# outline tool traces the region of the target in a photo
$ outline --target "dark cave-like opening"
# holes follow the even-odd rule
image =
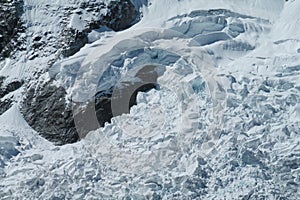
[[[158,74],[156,70],[156,66],[148,65],[141,69],[134,75],[135,81],[130,82],[121,80],[116,86],[111,88],[107,91],[102,91],[98,92],[95,96],[95,109],[98,122],[101,127],[105,126],[105,122],[111,122],[111,118],[117,116],[124,114],[129,113],[132,106],[137,105],[137,98],[138,92],[147,92],[152,89],[158,89],[157,77],[158,79]]]

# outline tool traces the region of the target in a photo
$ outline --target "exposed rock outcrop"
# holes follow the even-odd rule
[[[10,1],[4,0],[0,0],[0,60],[9,56],[12,51],[18,46],[17,39],[19,33],[24,31],[24,27],[22,25],[22,21],[20,17],[23,12],[23,0],[14,0]]]
[[[23,84],[23,82],[21,81],[14,81],[6,85],[3,84],[5,77],[0,77],[0,115],[2,114],[10,108],[12,104],[12,100],[8,99],[1,100],[4,96],[20,88]]]
[[[63,47],[62,53],[65,58],[72,55],[79,51],[84,45],[88,43],[88,34],[94,29],[98,29],[103,26],[105,26],[115,31],[120,31],[130,27],[136,20],[138,16],[138,13],[133,5],[130,0],[125,0],[123,1],[111,1],[109,5],[107,5],[101,2],[85,2],[80,5],[80,9],[81,9],[89,13],[93,16],[93,20],[86,22],[86,27],[82,30],[78,30],[74,27],[68,28],[63,32],[67,45]],[[108,12],[104,15],[98,16],[101,9],[105,7],[107,6]],[[84,20],[79,17],[79,21]],[[78,11],[78,14],[83,14]]]
[[[10,83],[4,87],[1,88],[1,80],[0,82],[0,98],[4,97],[5,95],[18,89],[23,85],[23,81],[14,81]]]
[[[29,125],[37,131],[45,138],[57,145],[63,145],[63,144],[76,142],[78,139],[78,135],[75,127],[71,108],[68,107],[65,101],[65,92],[64,88],[60,87],[53,86],[48,83],[36,91],[34,89],[30,89],[27,93],[27,97],[24,101],[23,108],[23,113],[25,118]]]
[[[88,34],[94,29],[98,29],[103,26],[105,26],[115,31],[123,30],[129,27],[136,22],[138,16],[138,12],[130,0],[122,1],[110,1],[108,5],[101,1],[83,1],[79,3],[71,4],[63,8],[58,8],[63,13],[60,22],[57,22],[62,30],[59,30],[62,36],[59,38],[51,32],[42,29],[31,38],[30,49],[33,49],[32,55],[29,55],[29,61],[41,56],[48,56],[52,54],[56,54],[57,59],[73,55],[81,49],[84,45],[88,43]],[[54,86],[52,81],[42,85],[33,86],[28,85],[28,90],[25,95],[26,96],[22,108],[23,115],[30,125],[44,137],[57,145],[76,142],[79,138],[75,125],[71,105],[67,105],[65,98],[66,91],[61,87]],[[107,100],[101,95],[100,102],[96,106],[101,114],[99,114],[99,121],[102,127],[105,122],[109,122],[112,116],[109,111],[110,107],[110,96]],[[83,27],[78,28],[76,23],[71,20],[78,20]],[[50,60],[49,65],[55,62],[55,60]],[[93,110],[95,110],[94,104],[92,104]],[[38,8],[42,10],[47,8]],[[36,52],[43,52],[37,54]],[[89,16],[86,18],[82,17]],[[108,104],[103,103],[104,101]]]

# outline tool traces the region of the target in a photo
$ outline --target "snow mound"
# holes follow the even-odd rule
[[[56,83],[66,88],[68,98],[81,102],[86,102],[98,92],[113,87],[120,82],[133,81],[131,75],[147,64],[162,66],[158,82],[160,88],[137,94],[137,105],[133,106],[130,113],[115,117],[102,128],[92,131],[78,143],[55,147],[39,138],[26,124],[16,106],[12,108],[0,117],[1,124],[8,124],[7,128],[0,128],[3,148],[0,163],[0,194],[0,198],[55,199],[244,199],[299,199],[300,145],[300,116],[299,47],[296,29],[297,19],[295,13],[300,4],[295,1],[286,2],[279,0],[249,0],[239,1],[225,0],[201,1],[197,0],[181,1],[161,0],[163,1],[149,1],[149,6],[143,8],[144,16],[140,23],[127,30],[118,33],[104,32],[102,38],[83,48],[75,55],[55,64],[49,72],[49,77],[56,78]],[[293,21],[293,26],[289,25],[286,20]],[[91,35],[91,39],[97,39],[97,35]],[[133,1],[139,5],[143,1]],[[19,124],[14,132],[14,124]]]
[[[25,129],[27,129],[30,127],[24,119],[18,108],[19,107],[15,104],[8,110],[0,116],[0,124],[3,124],[5,128]]]

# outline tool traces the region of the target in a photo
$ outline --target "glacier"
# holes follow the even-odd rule
[[[107,27],[91,30],[88,36],[89,41],[74,54],[59,58],[54,54],[56,45],[60,45],[60,40],[47,45],[44,50],[34,50],[29,43],[25,52],[20,51],[17,58],[9,57],[0,62],[0,75],[8,77],[2,84],[6,85],[16,80],[24,80],[28,82],[1,98],[1,102],[9,98],[13,102],[9,109],[0,116],[0,199],[179,199],[298,199],[300,195],[299,187],[300,175],[300,63],[300,38],[298,29],[300,1],[293,0],[245,0],[241,1],[225,0],[217,1],[187,0],[131,0],[132,4],[142,14],[129,29],[117,31]],[[72,108],[77,130],[88,124],[88,132],[75,143],[58,146],[44,138],[28,124],[24,112],[24,96],[29,90],[52,80],[53,87],[60,87],[66,94],[58,97],[57,104],[64,102],[72,106],[72,102],[79,102],[83,111],[98,91],[106,91],[121,84],[121,89],[128,83],[139,81],[135,75],[142,68],[150,65],[156,66],[158,87],[145,92],[137,92],[136,104],[130,108],[130,113],[116,115],[102,127],[98,124],[95,109],[90,110],[88,118],[76,118],[77,106]],[[26,19],[35,21],[32,31],[50,28],[57,31],[51,36],[58,39],[61,29],[57,19],[65,14],[62,8],[73,3],[78,4],[86,1],[57,1],[48,5],[50,16],[42,9],[44,1],[25,0]],[[81,32],[87,25],[80,21],[80,17],[93,18],[94,14],[77,12],[70,17],[69,26]],[[28,59],[27,56],[44,52],[44,56]],[[37,21],[40,15],[48,20]],[[103,14],[110,11],[103,7]]]

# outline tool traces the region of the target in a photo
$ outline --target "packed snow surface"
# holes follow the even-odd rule
[[[137,105],[132,107],[130,113],[115,117],[102,128],[91,132],[79,142],[58,147],[43,139],[27,125],[16,103],[0,117],[0,199],[243,199],[299,199],[300,165],[300,51],[299,18],[300,1],[266,0],[214,0],[210,1],[194,0],[186,1],[152,0],[145,6],[141,7],[144,16],[139,23],[124,31],[116,32],[103,28],[102,32],[93,32],[88,36],[93,43],[85,45],[81,51],[70,57],[56,62],[53,67],[39,79],[56,78],[56,84],[65,87],[68,98],[80,102],[84,102],[93,96],[96,92],[111,88],[120,82],[133,81],[130,76],[145,65],[160,65],[161,75],[158,80],[159,89],[137,94]],[[78,16],[74,15],[70,24],[79,30],[85,25],[78,21]],[[27,1],[24,5],[32,5],[30,13],[35,14],[34,10],[42,1]],[[25,65],[27,71],[34,62],[20,61],[19,70]],[[0,74],[12,74],[8,61]],[[144,1],[132,1],[137,6],[146,5]],[[67,4],[67,1],[56,1],[56,5]],[[59,10],[48,10],[56,16]],[[51,28],[56,28],[55,22]]]

